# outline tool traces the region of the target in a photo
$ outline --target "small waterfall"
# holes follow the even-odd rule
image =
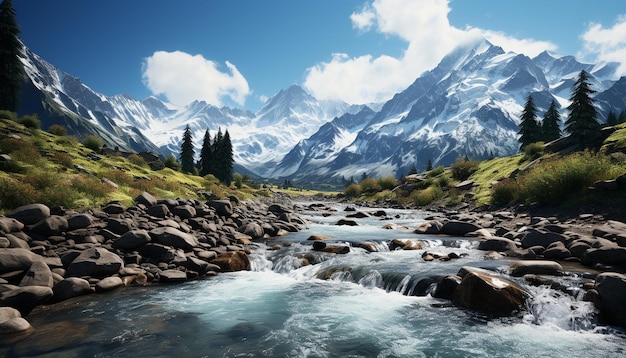
[[[532,287],[533,298],[527,302],[527,312],[523,318],[525,323],[536,325],[545,326],[549,326],[564,330],[585,331],[593,329],[596,325],[597,317],[597,311],[592,303],[579,300],[579,297],[574,296],[551,289],[548,286]]]

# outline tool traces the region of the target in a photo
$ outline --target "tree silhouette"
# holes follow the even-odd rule
[[[542,123],[542,137],[545,142],[550,142],[555,140],[561,137],[561,133],[560,124],[561,120],[556,101],[554,99],[550,105],[550,106],[544,115]]]
[[[569,113],[565,129],[569,134],[574,143],[578,145],[580,150],[590,147],[600,133],[601,127],[597,119],[597,111],[591,97],[596,91],[591,89],[587,73],[582,70],[574,86],[574,90],[570,99],[571,103],[568,107]]]
[[[194,173],[194,160],[195,152],[193,147],[191,131],[190,130],[189,125],[187,125],[184,133],[182,142],[180,155],[181,171],[187,173]]]
[[[25,75],[23,65],[19,58],[22,54],[23,46],[19,38],[19,28],[15,18],[15,13],[11,0],[4,0],[0,5],[0,109],[16,112],[18,105],[19,94]]]
[[[537,115],[536,114],[537,110],[531,95],[529,95],[525,104],[520,120],[520,129],[518,133],[521,137],[517,140],[521,143],[520,150],[527,146],[527,145],[541,140],[541,128],[538,123],[536,119]]]

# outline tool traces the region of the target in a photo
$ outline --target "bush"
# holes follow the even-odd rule
[[[452,178],[462,181],[468,179],[472,174],[478,170],[479,163],[476,161],[465,160],[461,160],[456,162],[451,165],[451,170]]]
[[[71,186],[72,189],[80,194],[80,195],[89,199],[94,203],[102,199],[106,199],[109,194],[115,189],[107,185],[102,183],[99,179],[93,176],[87,176],[79,175],[72,179]]]
[[[376,179],[370,178],[364,178],[360,183],[361,192],[364,193],[374,193],[380,191],[381,188]]]
[[[440,166],[436,167],[427,172],[427,176],[430,177],[435,177],[440,175],[444,173],[445,169],[444,166]]]
[[[436,186],[431,186],[423,190],[416,190],[411,193],[411,198],[416,206],[424,206],[430,204],[436,200],[443,197],[444,193],[443,193],[442,189]]]
[[[233,176],[233,180],[236,188],[241,189],[243,185],[243,178],[239,173],[235,173]]]
[[[524,156],[522,157],[522,161],[534,160],[542,156],[544,151],[545,146],[543,142],[534,142],[536,143],[531,143],[525,146],[523,150],[524,152]]]
[[[34,114],[30,115],[24,116],[18,120],[19,123],[28,128],[35,129],[39,129],[40,127],[40,121],[38,118],[37,114]]]
[[[448,186],[450,183],[451,179],[446,175],[441,175],[443,176],[438,177],[436,181],[437,185],[442,188]]]
[[[38,149],[32,143],[21,139],[11,138],[7,138],[0,141],[0,153],[7,153],[11,155],[12,159],[17,160],[28,163],[33,163],[37,161],[41,157]]]
[[[20,206],[38,202],[39,198],[39,193],[32,185],[15,180],[11,178],[0,178],[0,208],[7,210],[11,210]]]
[[[519,200],[520,194],[520,187],[516,180],[510,178],[506,178],[493,185],[491,189],[491,200],[492,204],[499,205],[505,205]]]
[[[180,164],[173,155],[170,154],[165,160],[163,163],[166,168],[169,168],[178,171],[180,171]]]
[[[131,154],[126,158],[129,162],[133,164],[141,167],[145,167],[147,165],[143,157],[142,157],[137,154],[133,153],[134,154]]]
[[[349,186],[345,188],[343,192],[346,197],[351,198],[356,198],[360,196],[361,194],[361,187],[357,184],[350,184]]]
[[[379,186],[381,190],[391,190],[398,186],[398,180],[396,179],[392,176],[385,176],[387,177],[378,178],[377,180],[378,186]]]
[[[66,168],[72,168],[73,166],[73,162],[72,157],[67,153],[61,152],[57,152],[53,154],[52,161]]]
[[[99,152],[102,148],[104,144],[103,140],[100,138],[96,136],[92,135],[89,135],[83,139],[82,144],[86,147],[94,151],[95,152]]]
[[[67,134],[67,128],[61,125],[55,124],[53,125],[52,125],[48,128],[47,132],[57,136],[66,136]]]
[[[55,139],[55,143],[59,144],[60,145],[74,147],[78,143],[78,139],[74,136],[62,136]]]
[[[0,119],[7,119],[13,121],[17,121],[17,118],[16,113],[6,110],[0,110]]]

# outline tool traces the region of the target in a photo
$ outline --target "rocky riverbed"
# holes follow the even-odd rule
[[[27,314],[37,306],[52,304],[78,296],[109,291],[125,286],[175,283],[233,271],[250,270],[250,252],[267,240],[301,230],[307,223],[297,214],[300,209],[323,211],[330,209],[320,203],[295,205],[287,198],[276,197],[275,201],[239,201],[235,198],[202,202],[195,200],[158,200],[146,192],[135,198],[135,205],[128,208],[114,201],[101,209],[76,212],[34,204],[18,208],[0,219],[0,331],[18,336],[32,331]],[[626,328],[626,277],[623,273],[626,265],[626,223],[593,215],[581,215],[565,220],[552,216],[544,217],[510,211],[489,212],[443,209],[432,213],[423,225],[415,229],[415,238],[390,243],[390,249],[423,250],[419,243],[420,234],[479,238],[479,248],[491,259],[519,259],[509,267],[511,276],[524,276],[530,284],[558,287],[558,277],[573,272],[584,272],[585,299],[594,303],[609,323]],[[469,267],[439,280],[433,296],[448,300],[458,306],[497,315],[507,315],[521,307],[528,294],[523,288],[491,271]],[[338,245],[326,244],[324,237],[312,237],[311,250],[340,255],[350,252],[350,244]],[[376,216],[385,219],[385,212],[349,211],[337,224],[352,225],[357,217]],[[424,249],[422,260],[454,260],[454,255],[439,255]],[[374,252],[377,245],[352,244]]]

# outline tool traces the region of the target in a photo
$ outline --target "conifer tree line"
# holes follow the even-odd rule
[[[26,75],[22,64],[20,58],[22,54],[23,47],[19,37],[19,28],[15,18],[15,13],[11,0],[3,0],[0,4],[0,109],[15,112],[18,106],[18,100],[22,84]]]
[[[570,98],[571,103],[567,108],[569,113],[565,121],[565,131],[569,136],[574,144],[580,149],[585,149],[591,147],[601,131],[601,125],[598,121],[598,112],[595,106],[592,96],[596,91],[591,89],[588,74],[583,70],[579,75]],[[537,109],[530,94],[526,102],[520,118],[519,133],[520,150],[523,150],[527,145],[537,142],[549,142],[561,138],[562,134],[560,127],[561,120],[556,100],[552,101],[541,122],[537,121]],[[607,116],[606,125],[615,125],[626,121],[626,114],[623,110],[618,117],[612,110]]]
[[[205,132],[198,162],[194,162],[195,154],[191,132],[188,124],[183,134],[180,156],[181,171],[188,173],[196,173],[202,176],[213,174],[218,180],[229,186],[233,179],[233,166],[234,162],[232,145],[228,129],[224,132],[219,128],[215,136],[212,139],[208,128]]]

